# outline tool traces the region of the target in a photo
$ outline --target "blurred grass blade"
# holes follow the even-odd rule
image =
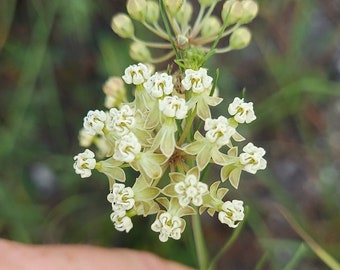
[[[254,269],[255,270],[260,270],[264,268],[264,266],[268,259],[269,253],[267,250],[261,257],[259,261],[257,263]]]
[[[220,258],[237,239],[242,229],[246,219],[249,213],[249,207],[246,206],[245,209],[245,216],[243,221],[241,222],[240,223],[237,228],[235,228],[230,238],[225,244],[219,251],[216,255],[211,262],[209,268],[207,269],[211,270],[215,269],[216,264]]]
[[[15,0],[11,1],[1,1],[0,4],[0,16],[1,20],[0,27],[0,52],[7,40],[10,30],[15,12],[16,2]]]
[[[302,258],[308,249],[307,248],[305,244],[306,243],[301,243],[298,248],[294,255],[286,265],[284,269],[282,270],[292,270],[296,269],[296,267],[298,263]]]
[[[308,234],[301,227],[283,206],[277,205],[278,208],[281,213],[290,225],[295,231],[308,245],[321,260],[328,266],[332,269],[336,270],[340,270],[340,264],[328,253]]]

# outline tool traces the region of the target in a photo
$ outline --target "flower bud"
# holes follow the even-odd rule
[[[174,15],[179,11],[183,4],[183,0],[164,0],[163,2],[166,10],[171,14],[169,15]]]
[[[249,45],[251,38],[251,34],[247,27],[240,27],[231,34],[229,41],[229,46],[233,49],[237,50],[242,49]]]
[[[257,16],[258,10],[258,5],[255,1],[251,0],[245,0],[241,2],[243,7],[243,12],[242,17],[240,20],[240,22],[245,23],[247,23],[251,21]]]
[[[187,47],[188,49],[189,44],[189,40],[185,35],[179,34],[181,35],[178,35],[176,39],[177,47],[182,50],[186,49]]]
[[[151,59],[151,54],[148,48],[143,44],[139,42],[135,42],[130,45],[130,47],[129,54],[132,59],[138,62],[149,62]]]
[[[128,0],[127,5],[127,10],[130,16],[134,19],[138,21],[144,21],[146,15],[147,5],[146,1],[144,0]]]
[[[241,3],[241,2],[234,0],[227,0],[224,4],[222,8],[221,16],[223,20],[227,22],[227,25],[230,25],[235,23],[239,21],[242,17],[243,11],[243,7]]]
[[[216,35],[220,32],[221,27],[221,23],[219,19],[215,16],[211,16],[205,20],[202,26],[201,33],[202,36],[205,37],[210,37]]]
[[[125,14],[121,13],[119,13],[112,18],[111,25],[112,30],[118,35],[123,38],[129,38],[133,36],[134,34],[134,27],[130,17]]]
[[[150,23],[156,23],[159,18],[159,8],[158,4],[154,1],[147,1],[147,5],[146,14],[145,20]]]
[[[193,8],[191,4],[192,3],[186,2],[185,1],[177,13],[176,14],[176,18],[179,23],[183,24],[187,24],[191,19],[193,11]]]
[[[125,96],[125,92],[126,92],[123,80],[119,77],[113,76],[107,80],[103,86],[103,92],[107,95],[114,97],[118,97],[121,96],[121,97]]]

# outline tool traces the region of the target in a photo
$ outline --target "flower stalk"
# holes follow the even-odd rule
[[[251,0],[226,0],[220,18],[213,15],[217,1],[213,0],[201,0],[197,18],[193,22],[191,1],[171,1],[127,0],[128,15],[120,13],[113,17],[111,25],[114,32],[123,38],[131,39],[130,55],[139,63],[128,66],[121,77],[113,77],[105,83],[103,90],[106,96],[105,103],[106,110],[90,110],[84,118],[83,127],[80,133],[80,144],[87,149],[74,157],[74,170],[83,178],[92,177],[92,171],[96,170],[107,176],[109,183],[109,194],[106,198],[111,205],[112,211],[110,218],[116,230],[127,233],[133,229],[135,216],[155,216],[150,229],[157,233],[161,242],[179,240],[186,228],[187,216],[191,216],[191,222],[199,268],[201,270],[213,269],[217,261],[237,237],[245,216],[243,202],[237,199],[225,200],[229,187],[238,188],[242,171],[253,174],[266,168],[265,150],[250,142],[241,148],[242,152],[238,154],[239,144],[246,139],[237,130],[240,125],[252,123],[256,118],[252,102],[245,102],[244,97],[225,100],[219,96],[218,85],[219,70],[212,78],[204,64],[213,54],[244,48],[250,41],[250,32],[243,25],[250,22],[257,13],[257,4]],[[230,228],[235,230],[233,235],[210,264],[200,218],[205,212]],[[147,41],[135,35],[134,22],[138,22],[160,38],[162,42]],[[228,101],[225,110],[230,115],[214,117],[212,110],[224,101]],[[219,179],[213,181],[208,173],[211,165],[220,169]],[[130,168],[137,172],[138,176],[128,181],[125,172],[126,168]],[[134,89],[134,100],[127,101],[126,84]],[[151,64],[165,62],[169,63],[167,70],[159,70]],[[230,35],[229,44],[226,48],[218,47],[220,40]],[[156,48],[165,51],[158,57],[153,57],[153,52]],[[217,25],[220,29],[212,31]],[[160,16],[162,24],[158,22]]]
[[[193,215],[192,218],[192,226],[196,251],[197,260],[198,260],[199,269],[202,270],[207,270],[208,268],[208,255],[204,238],[202,230],[201,221],[199,216],[197,215]]]

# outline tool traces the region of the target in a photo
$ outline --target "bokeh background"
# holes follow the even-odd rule
[[[84,115],[91,109],[104,109],[102,85],[110,75],[122,75],[125,67],[134,62],[128,56],[128,41],[121,39],[110,30],[111,16],[120,11],[125,11],[125,1],[60,0],[56,1],[30,0],[1,0],[0,5],[0,237],[29,243],[85,243],[115,247],[127,247],[152,251],[163,256],[195,267],[195,258],[189,232],[183,236],[183,241],[170,241],[161,245],[156,234],[149,229],[153,219],[134,218],[134,229],[128,234],[116,232],[109,218],[110,206],[106,200],[108,185],[105,176],[96,173],[89,179],[83,180],[73,172],[73,155],[83,151],[78,145],[77,137]],[[340,261],[340,31],[340,2],[336,0],[283,1],[275,0],[259,0],[260,15],[249,25],[254,39],[248,48],[214,58],[208,63],[213,73],[218,66],[221,75],[218,85],[221,95],[228,100],[241,95],[241,90],[246,87],[246,99],[254,102],[258,119],[241,132],[256,145],[264,147],[267,151],[268,169],[255,176],[243,173],[238,191],[232,189],[226,196],[244,200],[251,209],[239,237],[223,256],[217,269],[329,269],[302,238],[296,223],[334,258]],[[214,255],[233,232],[216,219],[203,215],[203,226],[209,251]],[[215,114],[226,114],[226,108],[221,106]]]

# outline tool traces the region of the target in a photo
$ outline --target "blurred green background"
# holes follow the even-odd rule
[[[109,218],[110,206],[106,200],[108,189],[106,177],[96,173],[89,179],[83,180],[73,172],[73,156],[83,150],[78,145],[77,137],[84,115],[91,109],[103,109],[104,94],[101,89],[104,82],[111,75],[119,76],[132,61],[128,56],[128,41],[119,39],[110,29],[111,16],[125,9],[125,1],[60,0],[56,1],[30,0],[1,0],[0,8],[0,237],[31,243],[86,243],[116,247],[120,246],[149,250],[162,256],[195,266],[195,258],[189,233],[183,236],[183,241],[171,241],[161,245],[156,234],[149,229],[153,219],[135,218],[133,230],[128,234],[116,232]],[[248,139],[267,150],[268,169],[255,176],[243,173],[238,191],[231,190],[227,196],[244,200],[250,208],[250,213],[239,237],[222,258],[218,269],[329,269],[316,255],[279,210],[278,205],[284,207],[297,223],[334,258],[340,261],[340,22],[340,0],[281,1],[261,0],[259,17],[249,25],[254,39],[249,47],[208,61],[212,70],[219,67],[221,76],[218,84],[221,95],[231,101],[235,95],[240,96],[242,88],[247,88],[246,99],[253,101],[258,120],[242,131]],[[209,249],[213,255],[230,236],[231,230],[205,214],[202,219]],[[217,114],[226,113],[226,108],[220,108]]]

